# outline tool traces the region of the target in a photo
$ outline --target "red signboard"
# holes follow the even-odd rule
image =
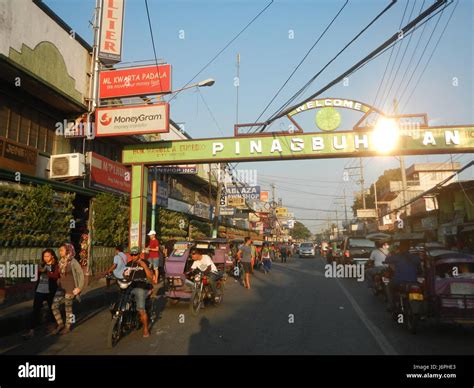
[[[165,64],[163,65],[131,68],[127,69],[104,71],[100,72],[99,83],[99,97],[100,99],[121,97],[147,95],[171,92],[171,64]]]
[[[123,194],[124,193],[129,194],[131,190],[131,179],[130,170],[122,164],[111,160],[105,157],[92,152],[87,152],[87,160],[90,170],[90,187],[104,191]]]

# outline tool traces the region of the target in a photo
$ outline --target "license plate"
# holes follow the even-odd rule
[[[409,300],[411,300],[422,301],[423,299],[423,295],[418,293],[410,293],[409,296]]]

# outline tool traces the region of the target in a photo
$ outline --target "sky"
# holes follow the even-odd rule
[[[233,127],[236,122],[236,56],[240,53],[239,122],[254,122],[277,91],[345,2],[340,0],[322,1],[276,0],[210,65],[193,82],[213,78],[217,82],[211,87],[186,90],[171,102],[171,119],[181,124],[193,138],[233,136]],[[457,0],[440,15],[436,16],[412,35],[401,40],[394,50],[388,68],[389,50],[349,77],[348,82],[335,85],[320,97],[338,97],[358,100],[388,111],[393,108],[392,101],[399,98],[399,113],[427,113],[431,125],[474,124],[474,95],[473,72],[474,65],[473,2],[469,0]],[[171,64],[174,91],[184,86],[190,80],[271,1],[267,0],[206,1],[194,0],[148,0],[157,57]],[[258,181],[263,190],[275,184],[277,197],[314,233],[327,225],[328,214],[334,221],[336,209],[339,219],[343,219],[342,193],[346,193],[348,210],[352,204],[353,193],[359,190],[356,176],[344,181],[344,168],[359,166],[359,159],[338,159],[241,163],[235,168],[256,170]],[[388,0],[351,0],[261,119],[267,119],[316,73],[388,4]],[[297,102],[310,95],[350,67],[399,30],[406,9],[402,26],[432,4],[435,0],[400,0],[377,21],[321,74]],[[150,60],[154,57],[144,0],[126,0],[122,62]],[[43,0],[46,4],[88,42],[92,44],[92,30],[89,23],[93,15],[95,0]],[[368,188],[386,168],[395,168],[400,165],[395,157],[374,157],[363,159],[364,177]],[[452,160],[450,155],[406,157],[406,167],[416,162],[443,162]],[[357,119],[344,114],[340,129],[350,130]],[[314,116],[304,118],[302,123],[306,131],[316,131]],[[473,159],[472,154],[462,154],[451,157],[464,165]],[[474,179],[473,168],[461,176],[465,179]],[[425,66],[440,36],[439,43],[424,71]],[[322,209],[335,211],[331,213],[307,209]],[[384,93],[375,99],[379,87]],[[275,123],[276,130],[285,124]],[[447,22],[455,6],[452,18]]]

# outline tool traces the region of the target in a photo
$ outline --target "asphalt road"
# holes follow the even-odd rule
[[[371,295],[365,284],[354,279],[337,279],[324,277],[324,260],[317,258],[291,258],[286,264],[274,263],[272,272],[267,275],[257,271],[252,278],[252,287],[249,291],[231,278],[227,280],[224,303],[217,307],[212,306],[201,311],[197,317],[191,315],[187,304],[167,305],[164,299],[160,298],[155,302],[160,317],[152,328],[152,336],[143,339],[141,331],[137,331],[123,338],[113,350],[106,347],[106,338],[110,314],[106,307],[82,318],[81,323],[67,336],[45,335],[25,342],[20,336],[4,337],[0,342],[0,352],[4,354],[97,355],[116,354],[171,355],[222,354],[285,354],[354,355],[474,354],[474,329],[447,325],[438,327],[432,323],[425,323],[416,335],[411,334],[402,326],[392,321],[382,302]]]

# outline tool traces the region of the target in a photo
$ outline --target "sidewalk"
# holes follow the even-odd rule
[[[33,299],[0,309],[0,337],[6,336],[26,330],[30,322],[32,311]],[[81,296],[81,302],[75,302],[74,307],[75,311],[80,315],[92,310],[107,306],[112,303],[116,296],[118,289],[116,285],[112,284],[110,288],[106,287],[105,279],[102,278],[95,281],[89,285],[85,295]],[[47,305],[44,302],[43,311],[46,312]]]

